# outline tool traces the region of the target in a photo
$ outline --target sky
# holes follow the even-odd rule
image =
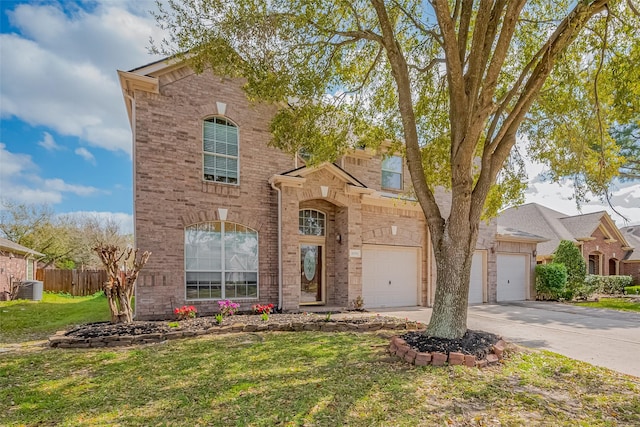
[[[132,161],[131,132],[116,70],[129,70],[161,58],[148,54],[149,39],[161,40],[164,36],[149,11],[156,9],[153,0],[29,1],[0,0],[0,198],[26,203],[47,203],[59,214],[88,214],[101,218],[112,218],[120,224],[122,232],[129,233],[133,230]],[[529,185],[525,202],[536,202],[570,215],[578,214],[570,180],[559,185],[544,181],[544,166],[528,163]],[[618,211],[631,221],[626,223],[596,198],[582,206],[582,214],[608,209],[618,225],[640,224],[640,181],[613,184],[611,201]]]

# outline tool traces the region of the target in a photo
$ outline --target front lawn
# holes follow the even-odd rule
[[[358,425],[362,426],[467,425],[572,425],[595,426],[640,424],[640,380],[547,352],[523,352],[514,355],[502,365],[485,369],[455,367],[439,368],[410,366],[387,353],[388,339],[375,334],[297,332],[240,334],[175,341],[135,348],[71,350],[51,349],[23,354],[0,354],[0,425],[188,426]]]
[[[108,321],[110,317],[107,300],[102,292],[86,297],[75,297],[65,294],[57,294],[44,292],[42,301],[35,301],[21,300],[0,302],[0,343],[13,343],[45,339],[57,331],[65,329],[71,325],[102,321]]]
[[[590,302],[584,302],[574,303],[577,305],[596,308],[615,309],[615,310],[628,311],[640,312],[640,302],[636,302],[623,298],[602,298],[598,301]]]

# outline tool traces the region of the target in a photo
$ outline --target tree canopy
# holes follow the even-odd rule
[[[0,207],[0,236],[41,253],[45,255],[40,261],[46,265],[53,265],[59,268],[67,269],[80,268],[102,268],[102,262],[92,248],[97,245],[119,245],[124,247],[131,243],[131,236],[122,235],[118,224],[110,220],[102,221],[88,214],[79,216],[63,215],[56,215],[51,207],[46,204],[27,204],[9,200],[2,200]]]
[[[627,60],[638,56],[639,20],[631,0],[546,1],[542,0],[445,1],[389,0],[330,1],[310,0],[173,0],[165,8],[158,2],[157,20],[172,36],[154,49],[187,60],[196,71],[210,70],[217,75],[245,78],[245,89],[250,99],[281,105],[272,123],[273,145],[292,152],[302,149],[311,155],[311,162],[332,161],[354,146],[378,147],[385,140],[404,153],[411,176],[414,192],[427,218],[436,261],[438,279],[433,314],[428,333],[444,337],[460,337],[466,329],[466,304],[472,253],[475,248],[481,216],[493,216],[501,206],[520,201],[524,186],[523,153],[549,165],[553,179],[571,175],[579,188],[602,193],[623,164],[620,149],[608,132],[614,125],[636,122],[640,104],[637,95],[638,68]],[[448,188],[450,211],[434,196],[439,186]],[[524,150],[516,147],[517,138],[523,142]]]

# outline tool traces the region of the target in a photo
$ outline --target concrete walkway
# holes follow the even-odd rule
[[[608,368],[624,373],[640,377],[640,313],[624,312],[575,306],[565,304],[545,302],[520,302],[505,304],[485,304],[468,307],[468,325],[470,329],[482,330],[498,334],[513,343],[528,347],[549,350],[572,358]],[[422,307],[406,307],[408,308],[378,309],[379,313],[428,323],[431,316],[431,309]]]

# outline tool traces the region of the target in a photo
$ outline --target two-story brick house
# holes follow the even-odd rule
[[[208,72],[197,74],[184,64],[161,61],[119,74],[133,135],[134,191],[134,214],[136,247],[154,252],[139,277],[136,292],[136,318],[168,317],[174,307],[187,303],[196,305],[201,313],[215,312],[218,299],[230,299],[242,303],[244,310],[256,303],[273,303],[284,310],[298,311],[306,304],[322,304],[332,307],[346,307],[358,297],[363,297],[365,307],[431,305],[434,296],[435,270],[427,225],[419,205],[407,198],[411,184],[403,158],[395,153],[355,149],[335,162],[307,168],[302,159],[270,146],[269,123],[276,110],[274,106],[249,102],[241,88],[242,81],[214,76]],[[474,260],[471,302],[496,301],[500,244],[523,260],[519,274],[523,299],[532,297],[532,258],[537,236],[498,233],[494,222],[483,226]]]

